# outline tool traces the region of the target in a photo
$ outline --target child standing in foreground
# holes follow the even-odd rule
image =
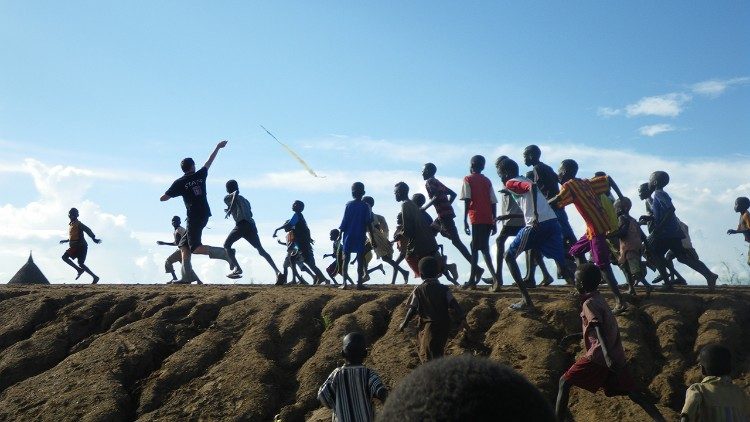
[[[418,340],[420,361],[423,363],[443,356],[445,347],[448,340],[450,328],[450,312],[451,308],[461,322],[461,326],[464,330],[468,329],[463,310],[451,293],[449,288],[441,284],[438,280],[440,273],[440,265],[435,257],[424,257],[419,262],[419,270],[424,282],[415,288],[409,299],[407,315],[398,329],[402,331],[415,315],[419,316],[419,330]]]
[[[680,422],[701,422],[750,421],[750,399],[739,386],[733,384],[730,377],[732,356],[730,350],[724,346],[715,344],[706,346],[701,351],[698,359],[704,379],[700,382],[692,385],[687,390],[685,403],[682,409],[680,418]]]
[[[594,393],[603,388],[608,397],[626,395],[648,413],[655,422],[665,420],[654,404],[650,403],[644,394],[636,390],[636,386],[626,366],[626,360],[617,322],[607,303],[597,289],[602,280],[602,273],[594,263],[587,263],[580,266],[575,274],[575,286],[581,295],[582,305],[581,315],[582,325],[582,332],[564,338],[561,342],[562,347],[571,339],[584,339],[586,354],[575,362],[560,379],[556,408],[557,420],[563,420],[567,413],[570,388],[576,386]]]
[[[356,332],[346,334],[343,340],[342,355],[346,361],[345,365],[334,370],[318,391],[318,399],[322,405],[333,410],[332,422],[366,422],[374,420],[374,413],[372,403],[372,398],[376,398],[382,402],[387,398],[387,390],[376,372],[364,366],[363,363],[367,353],[364,336]]]
[[[70,224],[69,222],[69,239],[59,241],[60,244],[68,243],[69,247],[62,256],[62,260],[77,271],[76,281],[85,272],[93,277],[92,284],[97,284],[99,277],[92,272],[85,264],[88,246],[84,236],[86,234],[97,244],[101,243],[101,239],[97,239],[91,229],[78,220],[79,214],[77,208],[71,208],[69,211]],[[78,266],[73,262],[73,258],[78,260]]]
[[[750,208],[750,199],[746,197],[740,197],[736,199],[734,208],[735,212],[740,213],[740,221],[736,230],[731,229],[726,232],[730,235],[735,234],[742,234],[746,242],[750,243],[750,212],[748,211]],[[750,251],[748,251],[747,258],[747,264],[750,265]]]

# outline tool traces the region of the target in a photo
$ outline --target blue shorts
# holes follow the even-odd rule
[[[524,227],[514,239],[506,253],[515,258],[522,252],[532,249],[538,250],[543,256],[554,260],[559,264],[564,265],[565,256],[560,225],[556,219],[552,219],[539,223],[534,227],[528,226]]]

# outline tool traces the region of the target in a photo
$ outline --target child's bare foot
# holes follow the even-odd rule
[[[509,306],[509,309],[517,311],[519,311],[534,310],[533,305],[528,304],[526,301],[522,300]]]
[[[409,271],[405,270],[401,270],[401,274],[404,280],[404,284],[408,284]],[[395,281],[394,279],[394,283],[395,285]]]
[[[93,279],[92,284],[97,284],[100,279],[98,276],[94,276]]]
[[[84,272],[84,270],[82,269],[78,269],[77,272],[77,277],[76,275],[75,280],[77,280],[81,277]]]
[[[555,279],[550,275],[546,275],[541,283],[541,286],[546,287],[550,285],[554,282]]]

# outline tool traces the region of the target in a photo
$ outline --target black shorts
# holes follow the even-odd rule
[[[489,250],[489,240],[491,231],[493,227],[491,224],[472,224],[472,250]]]
[[[453,218],[437,218],[433,224],[434,225],[438,225],[440,234],[444,237],[451,240],[460,238],[457,227]]]
[[[513,237],[517,236],[520,231],[523,227],[524,226],[512,226],[504,225],[500,231],[498,239],[501,237]]]
[[[237,222],[235,226],[229,234],[224,244],[225,249],[229,249],[237,241],[242,238],[248,241],[254,248],[258,249],[261,245],[257,228],[253,219],[249,220],[244,220]]]
[[[203,218],[187,218],[186,231],[178,245],[180,247],[188,246],[192,252],[193,251],[202,245],[202,232],[208,222],[208,216]]]
[[[73,245],[68,248],[65,253],[67,256],[73,259],[77,259],[80,264],[82,264],[85,262],[87,255],[87,247],[86,243],[81,245]]]

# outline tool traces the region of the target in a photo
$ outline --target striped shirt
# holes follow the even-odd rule
[[[377,395],[380,390],[385,388],[378,374],[374,371],[362,365],[345,365],[334,370],[318,391],[318,399],[324,406],[333,409],[332,422],[365,422],[374,420],[374,413],[372,403],[372,398]]]
[[[602,176],[589,179],[572,179],[564,183],[560,191],[558,206],[563,207],[570,204],[574,204],[587,226],[587,235],[589,239],[598,235],[604,235],[617,227],[611,227],[610,220],[602,205],[599,195],[606,193],[609,189],[609,180],[607,176]]]
[[[426,180],[425,186],[429,197],[434,200],[433,204],[439,219],[452,219],[456,216],[448,196],[449,189],[434,177]]]

